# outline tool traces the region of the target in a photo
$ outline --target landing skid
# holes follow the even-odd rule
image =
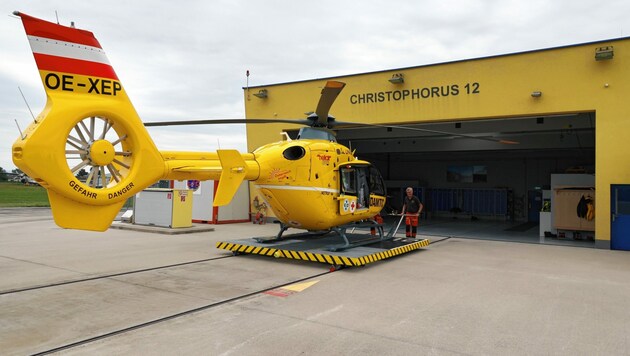
[[[369,221],[356,223],[332,228],[332,230],[342,238],[343,242],[342,244],[333,245],[327,247],[327,250],[332,251],[339,251],[358,246],[366,245],[381,241],[384,241],[391,238],[385,237],[382,224],[379,224],[375,221],[371,220]],[[347,231],[350,227],[353,233],[356,228],[370,228],[374,233],[374,235],[363,234],[364,238],[352,238],[356,234],[349,235]]]
[[[293,234],[287,236],[283,236],[284,234],[290,227],[280,222],[280,230],[275,237],[253,237],[254,240],[260,243],[270,243],[275,242],[282,241],[289,238],[293,239],[303,237],[307,238],[310,237],[315,237],[324,235],[330,232],[329,230],[319,231],[309,231],[301,233]]]
[[[261,243],[272,243],[287,240],[285,239],[313,238],[322,236],[331,233],[335,233],[342,239],[342,243],[331,245],[325,248],[330,251],[339,251],[350,248],[387,240],[392,238],[389,233],[387,237],[384,234],[383,225],[373,220],[369,220],[351,224],[334,227],[329,230],[317,231],[311,231],[295,234],[283,235],[290,227],[280,222],[280,230],[275,237],[253,237],[255,241]],[[356,228],[360,229],[371,228],[371,234],[353,234]],[[350,233],[347,229],[351,229]]]

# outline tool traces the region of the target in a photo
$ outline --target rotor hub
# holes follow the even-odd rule
[[[101,166],[106,166],[111,163],[112,163],[115,157],[115,150],[113,145],[109,141],[105,140],[98,140],[91,143],[88,147],[88,156],[90,161],[96,165]]]

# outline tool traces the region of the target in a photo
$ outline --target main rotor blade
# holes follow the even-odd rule
[[[482,137],[458,133],[449,132],[429,129],[425,129],[401,125],[387,125],[375,124],[359,123],[347,122],[335,121],[331,123],[331,125],[333,130],[345,129],[362,128],[377,127],[408,130],[439,134],[444,135],[462,137],[472,139],[482,140],[496,142],[503,144],[519,144],[520,142],[508,140],[492,138],[490,137]]]
[[[317,121],[317,126],[328,126],[328,118],[329,110],[339,94],[343,89],[345,87],[345,83],[336,81],[328,81],[322,90],[320,99],[315,112],[318,118]]]
[[[165,126],[194,125],[228,124],[251,124],[274,123],[285,123],[311,126],[311,121],[302,119],[229,119],[212,119],[210,120],[193,120],[171,121],[147,122],[143,123],[146,127]]]

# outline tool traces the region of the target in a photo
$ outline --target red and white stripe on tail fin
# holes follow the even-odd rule
[[[118,80],[116,75],[104,51],[92,32],[56,24],[38,19],[24,14],[20,14],[39,70],[69,73],[107,78]]]
[[[64,26],[38,19],[22,13],[15,13],[21,17],[37,66],[41,74],[43,83],[47,92],[56,91],[81,93],[116,96],[121,92],[122,87],[114,70],[100,44],[92,32]]]

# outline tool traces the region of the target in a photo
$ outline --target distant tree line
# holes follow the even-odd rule
[[[12,172],[8,172],[2,167],[0,167],[0,182],[7,181],[8,181],[10,177],[25,176],[21,170],[16,168],[11,171]],[[86,169],[82,169],[77,173],[76,177],[82,181],[84,181],[88,177],[88,173],[84,170]]]
[[[23,175],[23,172],[19,169],[14,169],[10,172],[7,172],[4,168],[0,167],[0,181],[2,181],[15,180],[11,178],[14,178]]]

